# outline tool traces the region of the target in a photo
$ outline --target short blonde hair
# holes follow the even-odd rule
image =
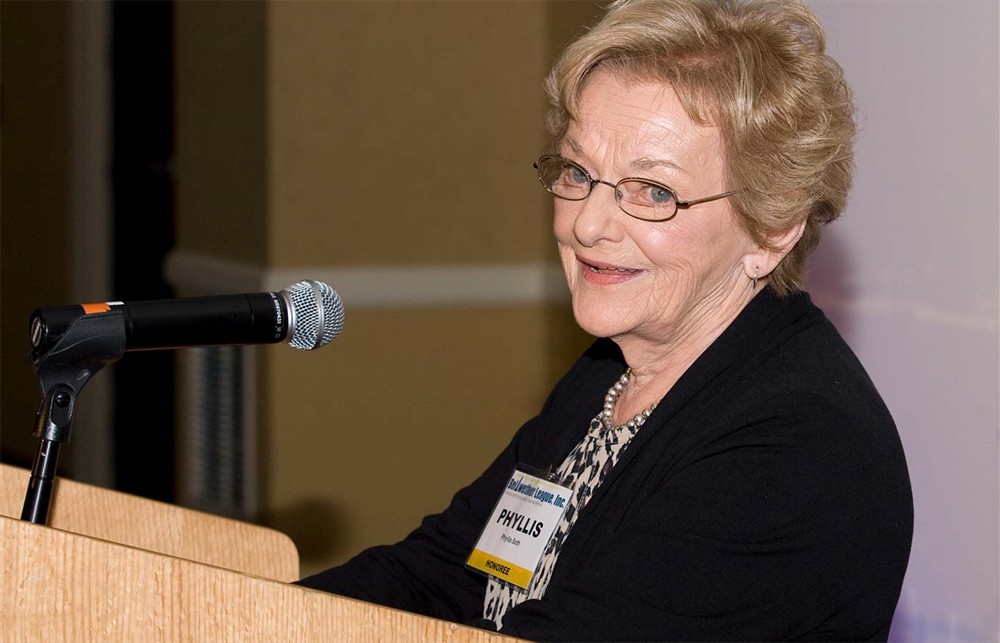
[[[803,289],[806,258],[819,241],[821,227],[841,215],[852,180],[855,126],[852,96],[839,65],[825,53],[825,37],[815,15],[799,0],[617,0],[598,24],[568,47],[556,63],[545,84],[552,105],[547,126],[557,149],[578,111],[578,101],[589,74],[598,67],[626,80],[662,82],[671,85],[694,122],[718,126],[726,155],[727,189],[740,189],[730,200],[749,234],[761,246],[770,247],[768,240],[805,220],[804,235],[769,277],[769,286],[780,296]]]

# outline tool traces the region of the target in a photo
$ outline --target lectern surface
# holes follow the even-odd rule
[[[252,641],[431,641],[486,643],[511,639],[493,633],[291,585],[299,573],[297,550],[289,537],[273,530],[62,479],[57,481],[47,527],[18,520],[30,472],[0,463],[0,572],[0,641],[132,641],[157,642]]]
[[[58,529],[258,576],[284,581],[299,579],[299,563],[297,550],[290,538],[276,530],[59,478],[56,482],[47,525]],[[20,517],[30,472],[25,469],[0,464],[0,515],[16,518]]]
[[[2,576],[0,583],[0,638],[5,641],[131,641],[156,642],[253,641],[428,641],[484,643],[509,639],[488,632],[173,557],[0,516],[0,542],[3,546]]]

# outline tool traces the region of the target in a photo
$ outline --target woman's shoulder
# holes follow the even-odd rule
[[[675,397],[672,406],[678,409],[677,419],[689,418],[703,428],[696,433],[708,443],[725,435],[727,440],[755,442],[779,438],[799,447],[816,446],[819,458],[832,441],[857,444],[863,442],[882,449],[901,459],[898,434],[891,413],[859,359],[829,320],[804,292],[781,298],[771,295],[758,298],[690,370],[667,398]]]
[[[792,313],[786,320],[787,327],[775,329],[773,345],[769,347],[757,364],[759,375],[754,382],[762,387],[772,389],[774,396],[812,397],[818,401],[824,401],[826,407],[838,407],[846,413],[862,407],[885,409],[884,403],[873,381],[859,358],[835,326],[805,293],[800,293],[786,304]]]

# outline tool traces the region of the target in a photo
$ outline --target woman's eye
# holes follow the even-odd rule
[[[649,185],[647,192],[649,200],[653,203],[658,205],[661,204],[665,204],[670,202],[675,198],[673,193],[669,189],[654,185]]]
[[[567,168],[569,172],[570,180],[575,183],[589,183],[589,178],[585,172],[578,168],[571,166]]]

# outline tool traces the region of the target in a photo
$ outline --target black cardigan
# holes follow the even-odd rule
[[[913,507],[907,468],[895,424],[862,366],[820,310],[803,294],[781,299],[765,288],[669,391],[580,515],[566,541],[544,598],[524,602],[506,613],[502,633],[538,640],[886,640],[906,567],[912,535]],[[609,387],[626,368],[615,344],[599,339],[556,386],[538,416],[527,422],[481,477],[457,493],[444,513],[429,517],[401,543],[367,550],[346,564],[300,581],[303,585],[453,621],[481,625],[485,579],[462,566],[516,462],[542,469],[558,466],[583,435]]]

